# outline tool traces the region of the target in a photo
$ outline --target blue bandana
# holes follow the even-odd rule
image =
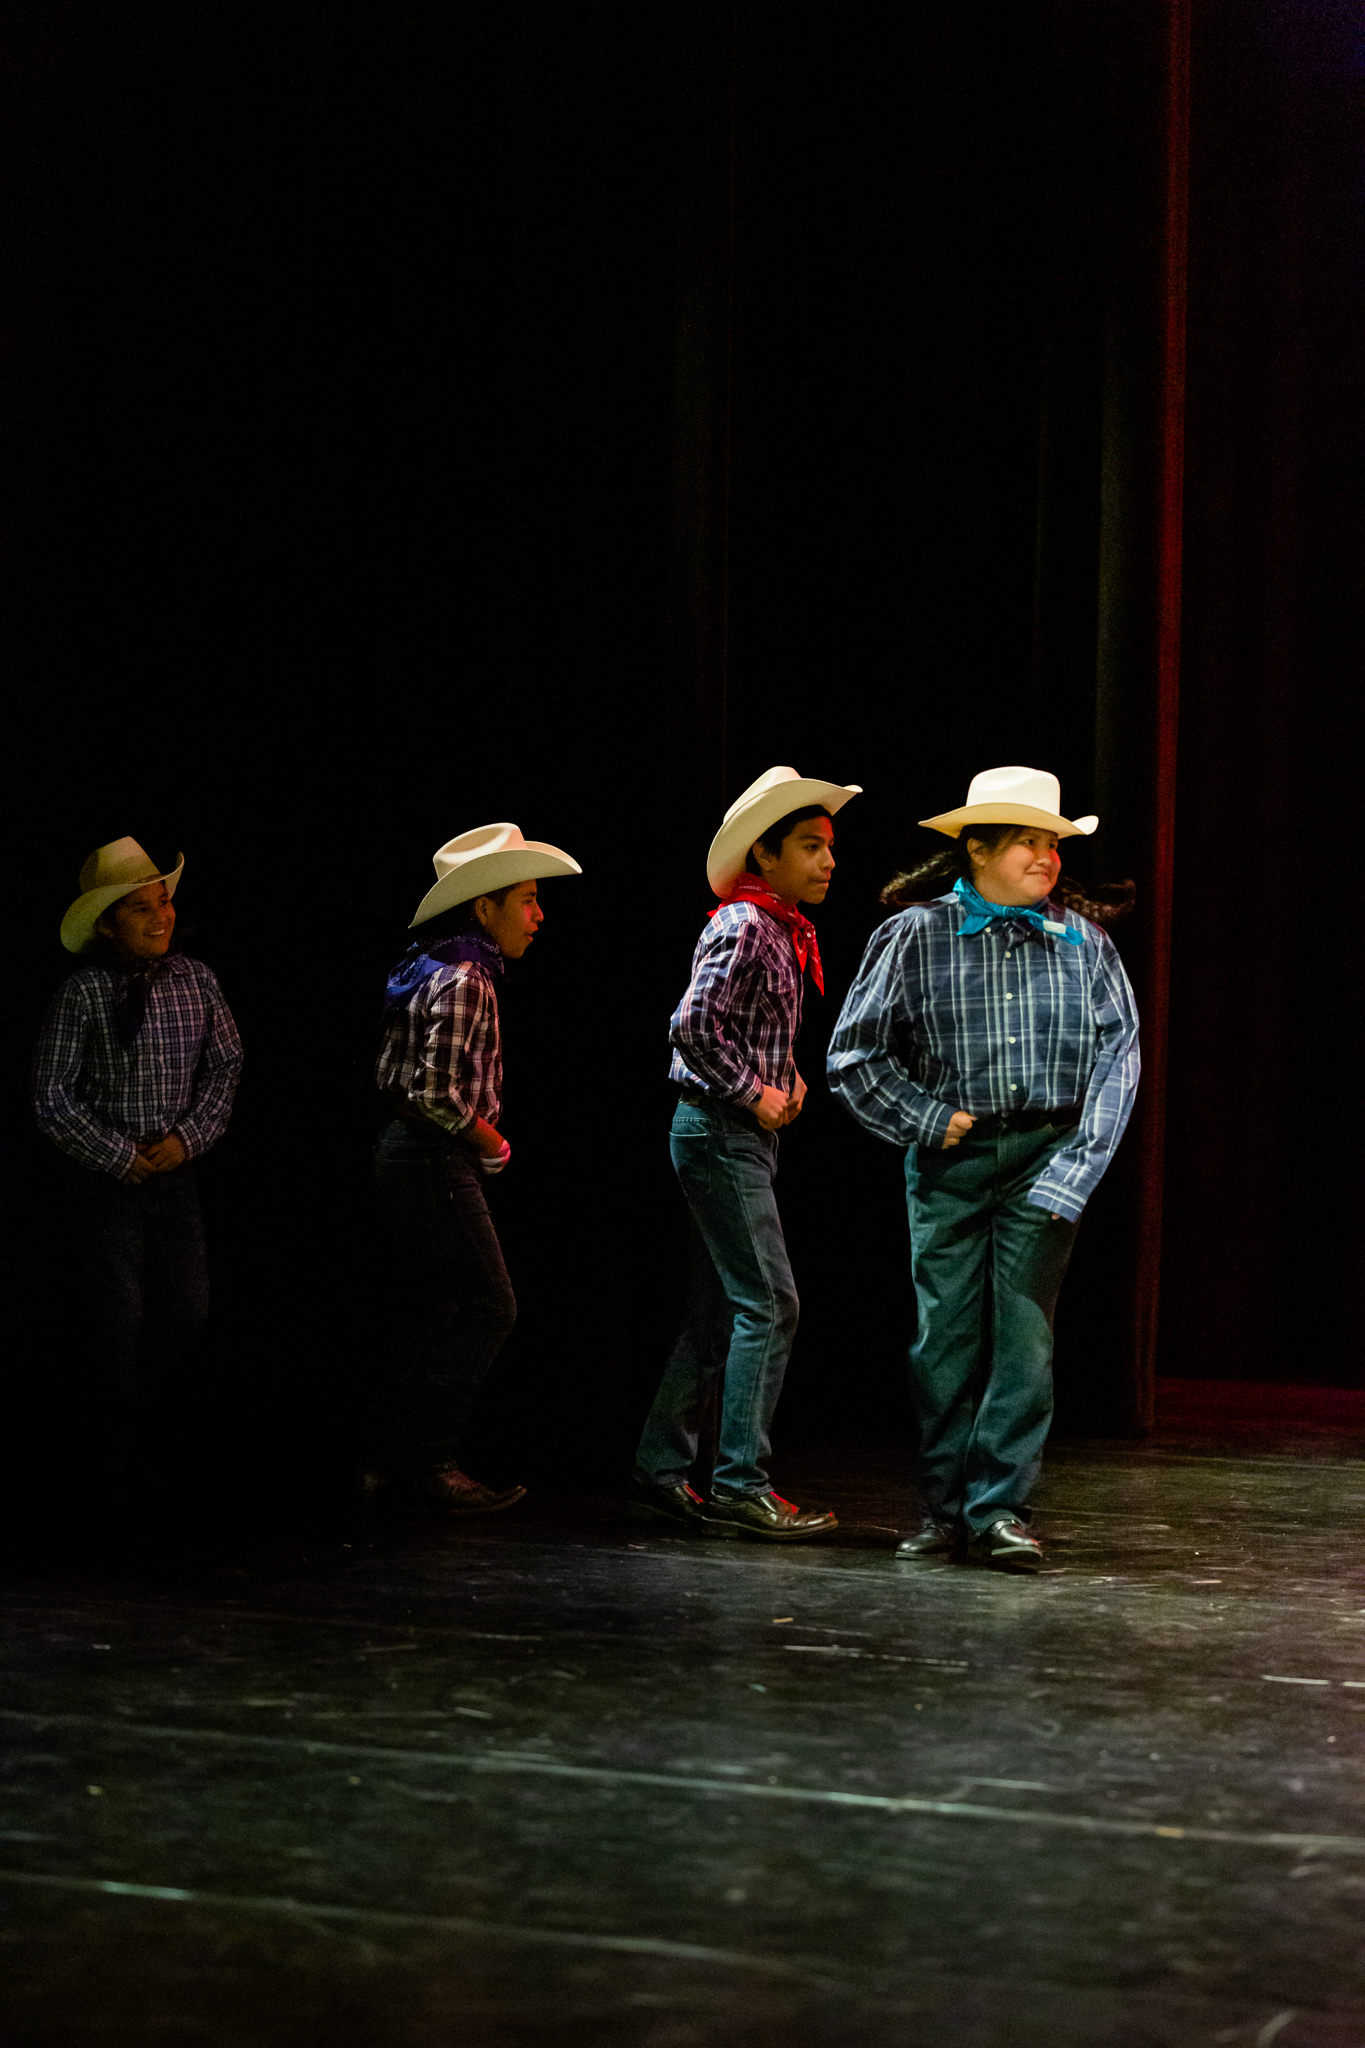
[[[1038,931],[1079,946],[1085,944],[1082,933],[1055,919],[1044,916],[1041,910],[1027,907],[995,904],[985,900],[963,876],[953,886],[967,914],[958,931],[958,937],[971,935],[984,930],[997,921],[1019,921]]]
[[[468,963],[482,965],[491,972],[501,974],[504,969],[504,957],[496,944],[479,927],[471,927],[430,945],[418,940],[388,976],[384,1006],[386,1012],[409,1002],[426,980],[441,967]]]

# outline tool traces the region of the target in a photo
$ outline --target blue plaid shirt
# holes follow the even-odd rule
[[[694,953],[691,980],[671,1021],[670,1039],[674,1049],[669,1076],[671,1080],[743,1108],[756,1101],[766,1085],[790,1091],[795,1075],[793,1048],[801,1017],[803,976],[789,929],[753,903],[739,902],[723,906],[706,923]]]
[[[1109,937],[1075,912],[1048,904],[1048,913],[1083,934],[1081,947],[1007,920],[967,937],[957,936],[967,914],[955,894],[909,907],[874,932],[834,1030],[827,1061],[830,1086],[861,1124],[888,1143],[940,1147],[953,1113],[1080,1112],[1075,1136],[1055,1153],[1029,1194],[1029,1202],[1075,1221],[1103,1174],[1126,1126],[1139,1074],[1138,1025],[1131,987]]]
[[[182,955],[172,955],[150,983],[142,1027],[130,1046],[120,1043],[113,1013],[117,976],[96,962],[77,968],[58,989],[42,1028],[35,1057],[33,1093],[36,1122],[56,1146],[81,1166],[121,1178],[133,1162],[138,1144],[175,1134],[191,1159],[209,1149],[226,1129],[242,1064],[241,1042],[215,976],[206,964]]]

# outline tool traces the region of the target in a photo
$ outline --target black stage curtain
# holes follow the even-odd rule
[[[13,1313],[26,1388],[50,1350],[64,1258],[22,1101],[28,1045],[62,961],[51,936],[89,846],[130,830],[163,859],[185,847],[184,928],[222,976],[250,1047],[237,1122],[203,1172],[213,1231],[217,1339],[204,1397],[219,1442],[288,1470],[341,1463],[385,1336],[388,1281],[367,1170],[377,989],[446,836],[498,816],[576,852],[585,880],[548,886],[545,936],[505,985],[512,1170],[496,1192],[523,1318],[486,1404],[487,1458],[566,1478],[620,1469],[668,1342],[681,1288],[682,1216],[666,1162],[666,1026],[708,898],[701,860],[721,807],[774,760],[867,786],[839,821],[839,877],[821,924],[831,997],[811,1002],[802,1052],[812,1105],[784,1149],[784,1199],[806,1307],[787,1407],[791,1429],[897,1417],[910,1308],[897,1158],[847,1123],[819,1085],[824,1034],[879,911],[876,890],[977,767],[1018,759],[1057,769],[1070,808],[1103,813],[1087,877],[1136,880],[1142,907],[1121,939],[1149,1014],[1150,1074],[1139,1122],[1081,1234],[1058,1337],[1062,1419],[1076,1429],[1142,1429],[1156,1371],[1347,1381],[1358,1151],[1337,1039],[1350,1014],[1353,872],[1311,881],[1348,844],[1356,711],[1344,670],[1345,448],[1361,407],[1351,376],[1349,11],[1237,0],[1188,16],[1183,1],[825,9],[801,0],[335,11],[134,5],[100,15],[17,2],[6,17],[4,215],[12,298],[6,329],[12,880],[4,1057]]]

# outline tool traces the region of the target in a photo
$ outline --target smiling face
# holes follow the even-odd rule
[[[96,921],[95,933],[112,942],[121,959],[130,963],[150,961],[164,955],[169,947],[175,924],[175,910],[164,881],[143,886],[112,904]]]
[[[775,855],[763,841],[757,842],[750,851],[762,875],[777,895],[787,902],[818,905],[824,902],[835,865],[832,853],[833,825],[830,817],[821,815],[800,821],[782,840],[780,854]]]
[[[992,853],[983,842],[967,835],[967,848],[972,864],[972,881],[980,896],[992,903],[1022,907],[1034,907],[1051,893],[1060,872],[1057,833],[1025,825],[1014,829],[1009,838]]]
[[[473,907],[475,918],[506,958],[515,959],[522,957],[545,918],[537,899],[537,883],[532,879],[499,892],[500,902],[490,895],[476,898]]]

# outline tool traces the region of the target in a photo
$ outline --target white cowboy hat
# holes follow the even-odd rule
[[[845,786],[799,776],[792,767],[779,766],[767,770],[730,806],[707,854],[707,874],[710,885],[718,897],[728,894],[745,870],[748,851],[766,829],[798,809],[818,805],[833,813],[862,790],[858,785]]]
[[[986,770],[972,778],[964,807],[920,821],[921,825],[957,838],[965,825],[994,823],[1038,826],[1054,832],[1060,837],[1093,834],[1100,820],[1092,814],[1071,821],[1060,814],[1060,783],[1052,774],[1019,765]]]
[[[437,879],[420,904],[409,929],[453,908],[517,882],[583,872],[577,863],[563,851],[547,843],[525,840],[516,824],[504,822],[473,829],[448,841],[432,857]]]
[[[165,882],[168,894],[173,896],[185,862],[181,853],[173,870],[162,874],[134,838],[125,837],[96,849],[84,863],[77,882],[82,892],[66,913],[61,923],[61,942],[68,952],[79,953],[88,949],[95,939],[94,927],[99,917],[115,902],[150,883]]]

